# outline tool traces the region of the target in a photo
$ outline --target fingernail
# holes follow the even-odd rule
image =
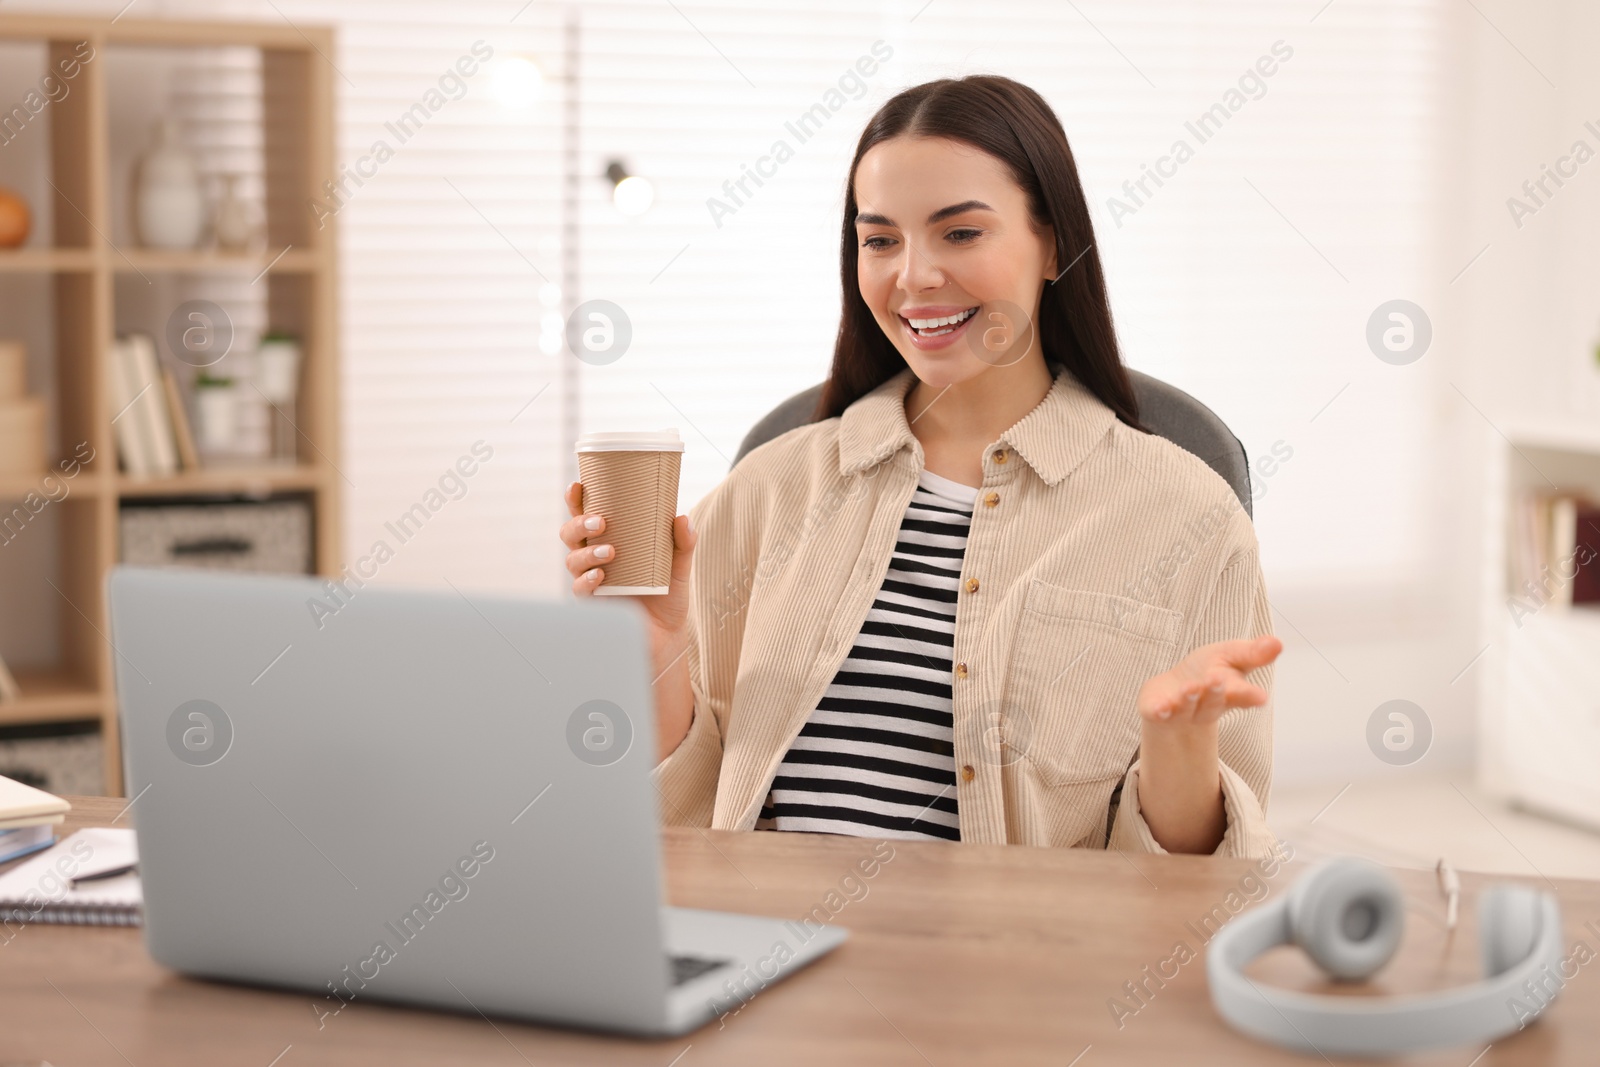
[[[596,581],[599,579],[600,573],[598,569],[591,569],[585,573],[585,579],[589,581]]]
[[[1213,696],[1220,695],[1223,691],[1223,686],[1220,684],[1210,686],[1209,691]]]
[[[1164,720],[1170,718],[1171,714],[1171,708],[1162,708],[1157,711],[1157,717]]]
[[[688,533],[692,535],[694,533],[694,529],[692,517],[686,514],[686,526]]]
[[[608,545],[600,545],[595,548],[595,556],[599,559],[610,559],[613,552],[612,546]]]
[[[601,519],[597,516],[590,516],[585,519],[584,524],[585,528],[590,531],[599,531],[601,524]]]

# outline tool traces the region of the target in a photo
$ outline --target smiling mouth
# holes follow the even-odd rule
[[[977,312],[978,308],[975,306],[955,315],[929,319],[911,319],[902,315],[898,316],[906,326],[919,336],[926,338],[933,338],[951,333],[960,327]]]

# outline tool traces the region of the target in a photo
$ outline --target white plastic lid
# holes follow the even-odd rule
[[[618,451],[684,451],[685,447],[675,426],[658,431],[621,431],[588,433],[580,436],[575,446],[575,452]]]

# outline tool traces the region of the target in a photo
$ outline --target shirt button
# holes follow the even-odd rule
[[[1003,449],[997,449],[993,454],[993,458],[996,463],[1001,464],[1007,462],[1008,456],[1006,450],[1002,448]]]
[[[961,777],[964,782],[970,782],[974,780],[975,776],[975,770],[970,764],[962,766],[961,773]]]
[[[964,662],[960,662],[955,665],[955,674],[957,678],[964,679],[968,676],[968,665]]]
[[[975,578],[968,578],[965,583],[966,592],[975,593],[979,588],[979,580]]]
[[[1000,499],[999,494],[992,491],[985,495],[984,502],[985,506],[992,508],[998,504]]]

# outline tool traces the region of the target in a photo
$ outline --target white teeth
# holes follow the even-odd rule
[[[964,321],[977,311],[975,307],[954,315],[940,318],[924,319],[910,318],[906,320],[913,328],[918,330],[933,329],[950,325],[958,324]]]

